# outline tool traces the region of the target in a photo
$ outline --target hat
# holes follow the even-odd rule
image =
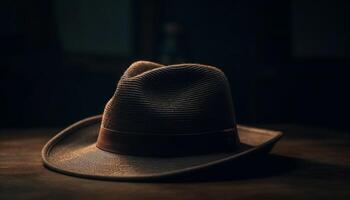
[[[84,119],[64,129],[49,141],[42,150],[42,158],[45,166],[55,171],[68,175],[90,178],[114,180],[151,180],[169,177],[192,172],[232,161],[244,157],[258,153],[267,153],[280,138],[283,133],[279,132],[237,125],[235,121],[235,117],[229,84],[227,79],[223,72],[215,67],[198,64],[180,64],[167,66],[147,61],[139,61],[132,64],[123,74],[111,99],[107,102],[103,114]]]

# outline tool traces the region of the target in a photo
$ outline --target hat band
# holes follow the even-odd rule
[[[100,130],[96,146],[101,149],[110,152],[121,154],[144,156],[184,156],[232,151],[236,149],[239,143],[238,135],[235,128],[226,129],[217,131],[188,134],[175,134],[171,135],[167,134],[151,134],[129,133],[121,132],[101,127]]]

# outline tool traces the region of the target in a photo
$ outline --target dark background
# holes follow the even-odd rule
[[[257,0],[239,1],[166,1],[154,0],[144,1],[128,0],[114,1],[110,0],[32,1],[5,1],[0,2],[0,114],[0,128],[19,128],[56,126],[63,127],[82,118],[101,113],[106,102],[110,98],[121,75],[128,65],[137,60],[148,60],[165,63],[188,62],[195,62],[217,66],[225,72],[230,82],[239,123],[292,123],[348,130],[348,68],[350,63],[349,20],[349,1],[290,1]]]

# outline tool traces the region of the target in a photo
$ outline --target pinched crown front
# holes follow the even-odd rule
[[[102,121],[101,128],[117,134],[152,136],[157,135],[161,137],[177,135],[189,135],[207,133],[214,133],[229,129],[235,130],[235,123],[233,105],[229,85],[227,80],[223,72],[216,68],[209,66],[197,64],[184,64],[164,66],[159,64],[144,61],[140,61],[131,65],[126,71],[120,80],[114,94],[105,107]]]

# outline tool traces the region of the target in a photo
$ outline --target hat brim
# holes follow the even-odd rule
[[[82,120],[70,126],[63,130],[50,140],[44,147],[42,151],[42,158],[45,166],[55,171],[68,175],[81,177],[98,179],[134,181],[141,180],[150,180],[168,177],[190,172],[222,164],[245,156],[254,155],[258,153],[268,153],[276,142],[280,139],[282,133],[277,131],[273,131],[242,126],[238,126],[238,134],[242,145],[234,152],[230,152],[214,154],[179,157],[147,157],[124,155],[117,154],[104,151],[96,147],[96,143],[101,121],[101,115]]]

